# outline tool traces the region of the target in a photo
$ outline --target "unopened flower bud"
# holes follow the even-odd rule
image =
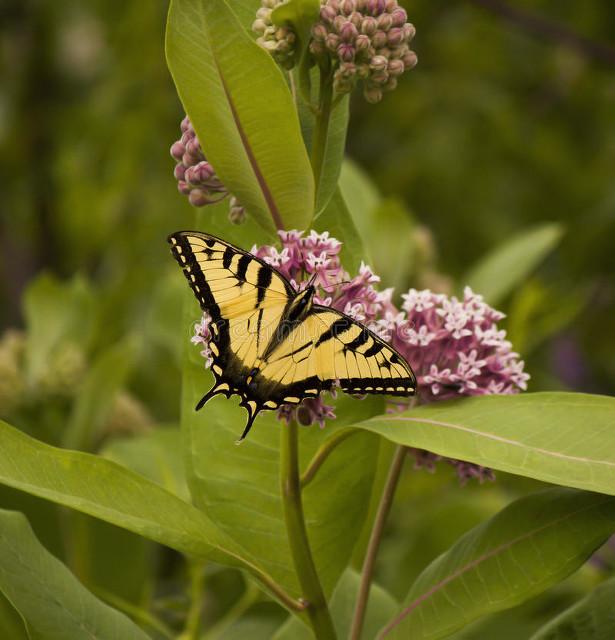
[[[383,94],[382,89],[376,86],[365,86],[363,94],[366,101],[372,104],[375,104],[382,100]]]
[[[204,206],[210,203],[209,199],[204,191],[200,189],[192,189],[189,194],[189,201],[192,206],[199,207]]]
[[[240,224],[244,222],[246,218],[246,214],[245,209],[240,203],[235,196],[231,196],[230,200],[229,219],[231,223],[236,224]]]
[[[346,78],[350,79],[354,77],[356,73],[356,67],[353,63],[349,62],[344,62],[346,63],[341,64],[338,71],[340,77]]]
[[[374,17],[368,16],[363,21],[361,27],[361,32],[366,35],[371,36],[376,32],[378,27],[376,19]]]
[[[378,16],[384,12],[386,5],[385,0],[367,0],[366,7],[367,12],[373,16]]]
[[[387,70],[390,76],[394,77],[398,77],[403,73],[405,68],[402,60],[398,59],[393,59],[388,62]]]
[[[379,55],[372,57],[370,64],[370,68],[375,71],[385,70],[387,68],[388,62],[386,57]]]
[[[418,61],[416,53],[413,51],[409,50],[402,58],[403,63],[406,70],[412,69],[416,65]]]
[[[413,24],[409,23],[405,23],[403,26],[404,36],[407,42],[413,39],[416,33],[416,30]]]
[[[322,21],[329,24],[333,22],[337,14],[334,8],[330,5],[323,5],[320,10],[320,17]]]
[[[253,22],[252,26],[252,30],[259,35],[263,35],[268,26],[266,22],[262,19],[258,18]]]
[[[339,45],[337,52],[340,59],[345,62],[353,62],[355,55],[355,50],[353,46],[349,44],[343,43]]]
[[[358,36],[358,32],[355,26],[349,21],[348,21],[343,24],[339,30],[339,35],[342,42],[350,43]]]
[[[387,33],[387,41],[390,46],[397,46],[401,44],[404,40],[404,32],[402,28],[392,27]]]
[[[398,5],[398,4],[397,0],[385,0],[385,10],[389,13],[390,13],[395,10],[395,9]]]
[[[312,27],[311,34],[312,32],[312,37],[315,41],[320,42],[324,42],[328,33],[326,27],[321,23],[317,23]]]
[[[346,16],[350,16],[354,12],[355,8],[355,0],[342,0],[340,4],[340,10],[342,14]]]
[[[325,41],[326,46],[329,51],[337,53],[337,48],[340,42],[339,37],[335,34],[329,33]]]
[[[371,73],[370,77],[370,81],[379,85],[383,85],[387,82],[389,78],[389,73],[385,70],[378,70]]]
[[[185,176],[186,167],[180,162],[176,166],[174,170],[174,177],[178,180],[184,180]]]
[[[372,45],[375,49],[379,49],[385,47],[388,41],[387,39],[387,35],[384,31],[378,30],[371,38]]]
[[[389,79],[384,83],[383,87],[386,91],[390,91],[394,90],[397,86],[398,85],[398,81],[396,77],[389,77]]]
[[[392,26],[397,27],[403,27],[407,20],[407,14],[405,10],[401,7],[397,7],[397,8],[393,10],[391,14]]]
[[[371,71],[368,64],[361,64],[357,66],[357,77],[363,80],[367,79],[369,76]]]
[[[362,34],[357,36],[355,40],[355,49],[359,52],[368,52],[370,48],[371,44],[370,43],[370,38],[366,35]]]
[[[180,124],[180,128],[182,132],[182,133],[186,133],[190,128],[191,130],[191,124],[189,119],[188,116],[185,116]]]
[[[184,145],[180,141],[176,141],[171,147],[170,151],[171,155],[175,160],[180,161],[186,150]]]
[[[391,28],[392,24],[392,18],[390,14],[384,13],[377,18],[377,21],[379,29],[386,31]]]
[[[360,13],[356,11],[349,16],[349,21],[354,25],[358,32],[361,26],[363,21],[363,17],[361,13]]]

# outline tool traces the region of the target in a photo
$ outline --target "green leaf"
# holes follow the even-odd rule
[[[381,435],[396,443],[427,450],[445,456],[552,483],[615,495],[615,433],[612,428],[615,412],[615,398],[589,394],[548,392],[501,396],[485,396],[431,404],[398,414],[381,416],[354,425]]]
[[[513,289],[521,284],[533,270],[537,267],[559,242],[563,234],[563,228],[557,224],[548,224],[522,232],[495,249],[472,267],[462,280],[461,284],[470,286],[474,291],[483,295],[489,304],[496,305],[502,301]]]
[[[25,621],[31,640],[81,640],[85,638],[108,639],[145,640],[149,636],[121,613],[103,603],[84,588],[65,566],[48,552],[36,538],[25,517],[19,513],[0,510],[0,589],[20,613]]]
[[[117,438],[104,448],[102,455],[106,458],[114,461],[136,472],[157,483],[165,489],[186,501],[190,499],[189,493],[186,483],[182,458],[181,441],[181,436],[178,428],[156,428],[144,434],[128,438]]]
[[[338,638],[348,638],[350,631],[361,578],[357,572],[351,569],[347,569],[342,576],[333,593],[330,604],[330,608]],[[397,610],[399,605],[391,595],[381,587],[376,584],[372,583],[370,590],[368,604],[365,614],[362,638],[375,638],[377,632]],[[313,636],[312,632],[296,618],[289,618],[273,637],[273,640],[312,640]]]
[[[615,636],[615,613],[613,606],[615,599],[615,577],[600,585],[584,598],[552,620],[531,637],[531,640],[612,640]]]
[[[561,580],[582,565],[588,557],[615,529],[615,497],[566,489],[556,488],[540,492],[515,501],[491,519],[468,532],[448,551],[426,568],[413,585],[399,613],[381,632],[379,638],[425,640],[443,638],[484,615],[511,607],[541,592]]]
[[[75,509],[106,521],[190,555],[214,559],[223,563],[236,565],[241,561],[237,553],[237,548],[204,513],[143,477],[112,462],[90,454],[59,449],[45,444],[27,436],[0,420],[0,482],[29,493]]]
[[[66,448],[79,449],[92,449],[100,436],[100,431],[112,408],[117,394],[125,384],[134,364],[136,352],[136,345],[133,340],[126,339],[110,347],[100,355],[89,369],[84,379],[73,408],[72,414],[63,436],[63,443]]]
[[[252,40],[224,0],[172,0],[169,13],[166,43],[168,64],[183,104],[198,134],[204,152],[225,185],[265,229],[282,228],[305,228],[312,218],[314,197],[313,177],[292,98],[283,76],[270,55]]]
[[[198,349],[186,341],[187,352],[183,375],[182,428],[184,432],[186,471],[194,503],[206,512],[211,519],[258,561],[269,574],[290,593],[298,595],[299,591],[288,544],[279,485],[279,452],[280,430],[286,427],[272,412],[265,412],[259,416],[248,438],[239,446],[234,445],[245,424],[246,411],[238,406],[237,398],[214,397],[201,412],[194,412],[195,405],[213,383],[213,376],[206,370]],[[310,541],[324,589],[330,592],[347,564],[366,512],[377,452],[377,440],[363,434],[346,439],[330,456],[304,491],[304,506]],[[339,419],[322,430],[315,426],[300,430],[300,463],[303,471],[319,446],[343,425],[382,409],[381,404],[347,397],[338,412]],[[190,298],[187,308],[186,325],[194,318],[196,303]]]
[[[24,622],[20,615],[6,598],[0,590],[0,637],[12,640],[30,640],[27,633]]]

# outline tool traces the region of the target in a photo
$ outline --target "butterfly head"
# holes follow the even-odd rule
[[[292,320],[298,320],[304,317],[312,307],[313,303],[313,298],[315,294],[315,287],[309,283],[308,285],[303,291],[299,292],[292,302],[288,312],[288,318]]]

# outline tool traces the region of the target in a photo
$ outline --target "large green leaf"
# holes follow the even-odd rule
[[[201,511],[139,475],[115,463],[90,454],[59,449],[45,444],[27,436],[0,420],[0,482],[91,515],[191,555],[215,559],[224,563],[238,564],[237,546]]]
[[[561,226],[556,224],[546,224],[517,235],[495,249],[472,267],[462,280],[461,285],[468,285],[475,291],[483,296],[492,305],[496,305],[516,287],[523,283],[525,279],[555,247],[563,235],[563,230]]]
[[[270,411],[259,416],[248,438],[239,446],[234,445],[245,424],[246,412],[237,405],[237,398],[228,400],[220,396],[213,398],[200,413],[194,411],[195,405],[213,383],[213,376],[206,370],[197,349],[188,343],[183,378],[182,423],[186,445],[186,470],[194,503],[205,511],[212,520],[262,564],[267,573],[290,592],[300,595],[288,544],[279,485],[279,446],[281,431],[286,426]],[[310,542],[325,591],[331,591],[348,561],[365,515],[378,447],[377,440],[370,433],[348,438],[337,448],[304,491],[304,506]],[[337,411],[340,418],[322,430],[315,426],[300,430],[300,462],[303,470],[319,446],[344,423],[352,423],[364,416],[381,410],[380,402],[360,401],[348,397],[340,400]]]
[[[399,613],[382,631],[379,637],[421,640],[434,640],[445,637],[480,617],[515,605],[543,591],[576,570],[587,558],[615,529],[615,498],[576,490],[556,488],[530,495],[514,502],[491,519],[468,532],[448,551],[426,568],[413,585]]]
[[[223,0],[173,0],[170,7],[167,32],[167,60],[182,102],[194,125],[205,153],[227,188],[234,194],[263,227],[305,228],[313,216],[314,186],[312,173],[292,98],[283,76],[270,55],[255,43]]]
[[[596,587],[590,594],[555,618],[532,636],[530,640],[612,640],[615,636],[615,611],[612,605],[615,601],[615,577]]]
[[[347,569],[336,586],[331,599],[330,608],[338,638],[343,639],[348,638],[351,627],[361,579],[359,573],[351,569]],[[374,638],[377,632],[397,610],[399,605],[393,597],[379,585],[372,583],[363,626],[363,638]],[[289,618],[273,637],[273,640],[311,640],[313,636],[312,632],[296,618]]]
[[[444,456],[468,461],[496,469],[553,483],[615,495],[615,431],[612,427],[615,419],[615,398],[589,394],[554,392],[550,393],[528,393],[506,396],[486,396],[432,404],[401,413],[373,418],[356,426],[379,434],[399,444],[428,450]]]
[[[85,589],[63,564],[49,553],[36,538],[25,517],[19,513],[0,510],[0,589],[23,617],[31,640],[82,640],[88,638],[115,640],[119,638],[130,640],[145,640],[150,637],[125,616],[102,602]]]

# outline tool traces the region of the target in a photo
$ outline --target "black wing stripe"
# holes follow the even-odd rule
[[[363,355],[366,357],[370,357],[375,355],[379,353],[384,347],[384,343],[376,341],[374,341],[374,344],[368,349],[367,349]]]
[[[258,272],[257,279],[257,297],[256,308],[263,302],[268,288],[271,283],[272,279],[272,269],[261,265]]]
[[[232,259],[235,254],[235,253],[230,247],[226,247],[224,252],[223,255],[223,266],[225,269],[229,269]]]
[[[245,278],[249,264],[252,262],[252,258],[250,256],[243,254],[238,262],[238,264],[236,276],[240,282],[245,282]]]
[[[367,342],[370,338],[368,331],[361,327],[361,332],[356,338],[346,345],[345,350],[350,350],[354,351]]]
[[[332,323],[332,324],[319,338],[315,344],[315,348],[319,346],[323,343],[329,340],[342,334],[346,331],[349,330],[352,325],[352,321],[349,318],[343,317]]]

